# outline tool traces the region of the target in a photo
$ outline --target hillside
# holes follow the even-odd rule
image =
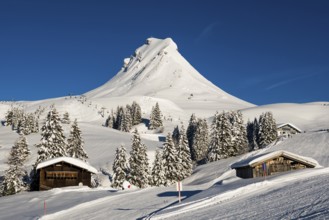
[[[303,170],[296,172],[290,172],[270,177],[265,180],[260,178],[246,180],[235,177],[235,172],[228,167],[240,158],[229,158],[197,167],[192,176],[183,181],[183,201],[181,205],[177,204],[177,193],[174,186],[169,187],[149,188],[141,190],[130,190],[118,191],[108,187],[103,187],[96,189],[80,188],[72,187],[41,192],[21,193],[17,195],[0,198],[0,214],[3,219],[35,219],[43,216],[43,206],[45,200],[47,205],[47,215],[41,219],[82,219],[103,219],[109,216],[114,218],[135,219],[143,217],[154,219],[168,218],[173,219],[185,219],[189,217],[196,219],[208,218],[218,219],[224,216],[228,219],[240,218],[259,219],[265,213],[269,213],[270,219],[279,219],[285,216],[291,216],[292,218],[312,216],[321,219],[328,214],[327,208],[329,199],[326,192],[329,188],[327,180],[329,173],[328,168],[322,168]],[[329,140],[329,132],[312,133],[312,140],[320,140],[316,142],[312,142],[301,144],[304,140],[309,138],[308,134],[302,134],[295,137],[294,141],[280,143],[268,149],[241,156],[240,159],[245,158],[253,154],[278,149],[287,149],[286,144],[303,155],[316,148],[325,155],[329,155],[327,144]],[[312,157],[320,162],[322,157],[315,152]],[[321,165],[328,166],[328,161]],[[231,207],[240,207],[235,210]],[[7,212],[12,209],[16,212]]]
[[[166,218],[175,219],[198,218],[257,219],[262,218],[262,213],[268,211],[270,217],[276,219],[305,217],[309,216],[321,218],[329,215],[327,209],[329,198],[326,192],[329,188],[327,179],[329,174],[329,131],[329,102],[317,102],[300,104],[292,103],[281,103],[257,106],[230,95],[207,80],[178,52],[177,45],[169,38],[162,40],[150,37],[131,57],[124,60],[124,65],[117,75],[103,85],[81,96],[63,97],[36,101],[0,102],[0,120],[3,121],[6,113],[12,106],[21,108],[28,112],[33,112],[39,108],[44,109],[39,121],[41,127],[48,111],[53,104],[61,115],[68,112],[72,121],[76,118],[81,129],[86,151],[89,156],[88,163],[104,173],[98,173],[102,186],[95,189],[84,187],[71,187],[40,192],[23,192],[13,196],[0,197],[0,219],[7,219],[88,219],[106,219],[110,216],[114,219],[159,219]],[[104,127],[104,122],[112,109],[132,103],[134,100],[140,104],[144,121],[149,119],[152,107],[158,102],[164,119],[164,132],[156,134],[147,129],[145,122],[135,126],[139,131],[143,142],[147,146],[150,165],[153,163],[155,151],[163,146],[163,137],[177,125],[187,126],[191,114],[207,119],[209,126],[216,111],[241,110],[244,117],[244,122],[250,121],[264,112],[271,111],[277,123],[292,123],[301,129],[302,133],[261,150],[196,167],[192,175],[183,182],[183,204],[177,204],[177,194],[175,186],[166,187],[125,190],[116,190],[110,187],[110,179],[108,173],[112,174],[112,166],[116,148],[123,144],[127,149],[127,153],[131,152],[131,134]],[[245,180],[236,177],[234,171],[230,169],[231,164],[254,155],[276,150],[285,150],[317,160],[322,167],[310,170],[305,170],[273,176],[265,180],[261,178]],[[8,127],[0,125],[0,175],[8,168],[6,162],[10,150],[19,135]],[[25,166],[28,171],[36,160],[37,150],[34,145],[40,142],[41,137],[40,132],[26,136],[32,154]],[[71,125],[63,124],[64,134],[68,138]],[[45,200],[47,204],[47,212],[45,217],[43,208]],[[240,207],[232,212],[232,207]]]

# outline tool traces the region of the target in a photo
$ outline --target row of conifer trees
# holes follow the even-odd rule
[[[104,126],[126,132],[130,131],[134,125],[137,125],[142,122],[142,117],[141,110],[142,112],[140,105],[134,101],[131,105],[127,104],[126,107],[122,106],[118,106],[115,112],[112,110],[110,115],[107,118],[105,122]],[[157,102],[153,108],[152,106],[152,112],[151,110],[149,125],[149,129],[153,130],[163,126],[162,117],[161,111],[158,103]]]
[[[125,180],[138,187],[143,188],[149,185],[158,186],[162,185],[166,186],[174,182],[181,181],[192,174],[192,169],[195,164],[211,162],[230,157],[236,156],[255,149],[254,144],[247,134],[251,133],[250,129],[244,125],[241,112],[232,111],[228,112],[216,113],[212,122],[209,136],[207,121],[204,119],[196,118],[193,113],[186,132],[183,126],[175,128],[172,134],[168,134],[161,150],[157,150],[151,171],[149,168],[149,164],[146,152],[147,148],[141,141],[137,130],[133,131],[132,145],[132,149],[129,160],[127,160],[126,149],[122,146],[116,150],[116,154],[113,166],[113,179],[112,186],[120,188]],[[257,121],[258,132],[253,132],[259,140],[259,147],[264,147],[277,139],[276,123],[271,112],[266,112],[261,115]]]
[[[142,143],[137,129],[135,129],[133,133],[132,142],[132,148],[129,159],[127,159],[126,150],[123,146],[117,148],[112,168],[113,170],[113,175],[112,186],[116,188],[122,188],[124,181],[128,181],[132,184],[140,188],[144,188],[149,185],[154,186],[167,186],[177,181],[181,181],[192,174],[193,163],[192,162],[186,134],[183,132],[179,135],[178,142],[174,142],[171,134],[167,135],[162,151],[158,150],[157,149],[154,162],[151,170],[149,167],[149,161],[147,155],[147,149],[146,145]],[[180,129],[184,131],[184,126]]]

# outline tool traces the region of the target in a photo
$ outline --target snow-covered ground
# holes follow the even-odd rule
[[[23,192],[16,195],[0,198],[0,219],[140,219],[144,218],[157,219],[264,219],[329,218],[329,214],[326,208],[329,204],[328,184],[329,170],[329,132],[323,130],[329,129],[329,102],[318,102],[303,104],[275,104],[263,106],[256,106],[232,96],[215,86],[196,71],[179,53],[176,45],[171,39],[161,40],[152,38],[144,45],[137,49],[135,55],[125,61],[123,69],[119,71],[118,75],[102,86],[85,94],[86,98],[76,97],[64,97],[38,101],[0,102],[0,120],[4,120],[5,114],[11,105],[20,106],[27,112],[32,112],[41,107],[46,109],[41,116],[40,124],[53,103],[62,116],[66,112],[69,112],[71,120],[77,118],[85,143],[85,149],[89,156],[88,163],[96,168],[111,171],[115,149],[123,144],[129,153],[131,149],[131,134],[103,127],[106,118],[110,111],[120,105],[124,106],[136,101],[141,105],[143,118],[148,119],[153,105],[158,102],[164,117],[164,132],[159,134],[149,131],[143,123],[136,126],[141,133],[142,141],[147,145],[150,164],[153,162],[155,151],[162,146],[163,137],[176,126],[184,123],[185,129],[192,113],[205,118],[210,122],[216,111],[236,109],[242,110],[245,121],[253,119],[266,111],[271,111],[278,123],[292,123],[303,130],[302,133],[272,145],[267,148],[236,157],[218,161],[197,167],[192,176],[183,181],[183,201],[179,205],[175,186],[166,187],[126,190],[117,190],[111,189],[108,175],[101,175],[103,186],[95,189],[83,187],[70,187],[40,192]],[[266,178],[245,179],[235,178],[235,171],[230,168],[231,164],[257,154],[276,151],[285,150],[314,159],[323,167],[292,172]],[[6,163],[8,154],[18,135],[8,127],[0,126],[0,173],[7,169]],[[40,142],[41,137],[39,133],[26,136],[32,154],[25,166],[28,171],[36,159],[37,149],[33,146]],[[70,125],[63,125],[66,138],[69,133]]]

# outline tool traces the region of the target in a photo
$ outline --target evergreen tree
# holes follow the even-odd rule
[[[113,115],[109,115],[105,122],[105,127],[113,128],[113,119],[114,119]]]
[[[15,194],[21,191],[26,189],[27,185],[24,183],[23,179],[27,174],[25,170],[23,168],[25,162],[30,154],[30,153],[26,140],[25,136],[21,135],[19,138],[15,143],[11,150],[8,160],[9,170],[8,168],[5,172],[4,178],[2,182],[0,187],[1,195],[5,196]]]
[[[193,143],[196,129],[197,125],[197,120],[195,114],[192,114],[190,118],[186,133],[191,154],[192,154]],[[194,160],[193,156],[192,159]]]
[[[256,142],[256,146],[255,144],[254,150],[260,149],[259,148],[260,142],[259,133],[260,135],[259,128],[260,130],[259,122],[256,117],[254,120],[254,135]]]
[[[63,124],[70,124],[71,121],[70,120],[69,113],[67,112],[65,112],[61,121]]]
[[[147,152],[146,146],[142,143],[141,142],[140,136],[137,130],[137,129],[133,132],[132,145],[132,151],[130,152],[129,165],[129,170],[128,179],[130,183],[140,188],[144,188],[146,187],[148,183],[149,173],[148,161]]]
[[[161,151],[157,150],[156,153],[155,158],[152,169],[151,174],[151,184],[154,186],[158,186],[165,185],[166,183],[166,179],[164,171],[163,158]]]
[[[116,117],[116,127],[115,129],[122,131],[123,129],[123,125],[125,114],[124,108],[121,105],[119,108],[118,106]]]
[[[64,156],[68,155],[67,154],[65,138],[58,113],[55,108],[52,108],[50,112],[48,114],[44,125],[42,126],[41,131],[42,131],[41,136],[41,143],[35,146],[38,148],[38,155],[37,160],[35,166],[39,163],[49,159]]]
[[[220,114],[216,113],[216,114],[213,120],[212,125],[211,139],[209,148],[208,159],[210,162],[215,161],[235,155],[235,153],[232,147],[234,144],[233,140],[232,131],[233,130],[232,125],[230,121],[229,114],[228,114],[224,112]]]
[[[17,170],[16,167],[14,167],[10,166],[5,172],[3,181],[2,182],[0,187],[1,195],[4,196],[12,195],[24,190],[26,186],[25,185],[22,179],[22,178],[26,173],[21,170]]]
[[[29,150],[26,138],[24,135],[20,135],[20,136],[16,142],[15,143],[11,150],[10,155],[8,160],[8,164],[12,166],[21,167],[22,167],[24,163],[27,159],[30,154],[30,150]]]
[[[195,133],[194,138],[192,142],[193,143],[191,153],[192,160],[193,160],[197,162],[201,162],[206,158],[208,150],[208,146],[209,142],[208,138],[208,128],[206,120],[202,119],[198,119],[197,121]]]
[[[164,185],[169,185],[175,182],[180,180],[179,169],[180,168],[179,164],[178,153],[171,137],[171,133],[168,133],[165,143],[163,145],[164,151],[163,149],[164,172],[166,180],[166,184]]]
[[[258,138],[258,132],[259,128],[257,118],[255,118],[253,122],[248,121],[247,126],[247,137],[249,145],[249,151],[257,150],[258,148],[257,140]]]
[[[116,149],[116,152],[114,162],[112,167],[113,171],[113,174],[112,187],[117,188],[121,188],[123,187],[123,183],[126,179],[127,173],[127,163],[126,154],[126,150],[121,144],[121,147]]]
[[[5,116],[6,124],[8,126],[12,126],[13,124],[13,119],[14,115],[13,117],[14,113],[12,109],[10,110],[8,110]]]
[[[116,117],[113,111],[113,110],[112,108],[111,113],[108,117],[105,122],[105,127],[114,128],[115,128],[116,124],[115,126],[116,122]]]
[[[232,145],[232,156],[235,156],[244,153],[248,152],[248,142],[247,138],[246,127],[244,126],[242,113],[239,111],[233,111],[229,113],[230,121],[232,125],[233,130],[232,131],[233,142]]]
[[[23,116],[18,122],[17,131],[18,134],[22,134],[27,135],[31,133],[29,127],[28,128],[28,123],[26,119],[27,118]]]
[[[173,131],[172,136],[173,141],[175,145],[178,145],[179,141],[180,135],[179,127],[177,126],[176,126]]]
[[[34,114],[32,113],[25,114],[24,112],[19,116],[17,128],[17,133],[21,134],[28,135],[32,133],[37,133],[38,131],[38,122]]]
[[[259,146],[262,148],[266,147],[268,145],[273,142],[277,139],[277,129],[275,120],[271,112],[266,112],[262,114],[259,119]]]
[[[139,104],[134,101],[132,104],[132,125],[139,125],[137,124],[141,123],[142,119],[141,114],[141,108]]]
[[[192,174],[193,167],[193,163],[191,157],[190,148],[189,150],[188,142],[185,131],[184,126],[182,125],[180,130],[181,130],[179,137],[178,146],[178,157],[180,162],[181,168],[181,175],[179,176],[179,180],[183,180],[184,179]]]
[[[83,150],[84,142],[81,135],[81,131],[79,127],[78,126],[77,120],[76,118],[73,124],[72,123],[70,134],[68,139],[67,150],[67,155],[71,157],[77,158],[81,160],[86,161],[87,158],[88,160],[88,156],[84,149]]]
[[[19,124],[22,119],[24,115],[24,111],[23,110],[16,107],[12,107],[11,110],[8,110],[5,117],[6,121],[6,125],[12,127],[12,130],[17,130],[19,126]]]
[[[121,130],[125,132],[129,132],[132,127],[132,123],[131,114],[130,110],[127,108],[123,110],[125,111],[124,112],[122,116],[123,117],[122,120]]]
[[[150,120],[150,124],[149,129],[156,129],[163,126],[163,122],[162,121],[160,108],[158,103],[157,102],[154,108],[152,108],[152,110]]]

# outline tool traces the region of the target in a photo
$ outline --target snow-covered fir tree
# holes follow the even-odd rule
[[[30,113],[26,115],[26,122],[29,133],[35,133],[39,132],[38,118],[36,117],[35,113]]]
[[[124,112],[122,116],[122,125],[120,126],[121,128],[120,130],[125,132],[129,132],[131,130],[132,126],[131,112],[130,111],[127,107],[125,110],[124,108]]]
[[[127,164],[126,153],[126,149],[121,145],[120,147],[116,149],[115,160],[114,158],[113,167],[112,165],[113,172],[112,187],[117,188],[121,188],[123,187],[123,183],[127,178]]]
[[[38,124],[38,120],[35,115],[36,114],[31,113],[27,113],[27,114],[23,112],[19,117],[17,127],[17,133],[21,134],[28,135],[32,133],[37,133],[39,130]]]
[[[177,149],[176,148],[171,137],[172,136],[169,132],[163,145],[163,159],[164,165],[163,163],[165,177],[166,179],[166,184],[164,185],[169,185],[175,182],[180,180],[180,171],[181,173]]]
[[[24,110],[17,107],[12,107],[11,109],[7,111],[6,116],[5,114],[6,124],[7,126],[11,126],[12,130],[17,130],[20,122],[24,116]]]
[[[178,158],[180,162],[181,170],[182,168],[179,178],[179,180],[182,180],[191,175],[193,170],[193,162],[191,156],[190,150],[188,145],[188,141],[187,139],[185,130],[183,125],[182,125],[180,130],[179,139],[177,147],[178,153]]]
[[[149,129],[154,130],[152,129],[156,129],[163,126],[162,118],[161,114],[162,116],[160,109],[158,102],[157,102],[155,106],[152,108],[151,117],[150,115],[150,120]]]
[[[258,134],[258,122],[256,117],[255,120],[252,122],[248,121],[246,129],[247,129],[247,137],[249,145],[249,151],[257,150],[258,148],[257,138]]]
[[[227,158],[234,155],[235,151],[232,149],[233,143],[234,145],[232,133],[233,127],[232,129],[232,124],[230,123],[229,114],[228,114],[224,112],[222,113],[216,113],[212,123],[211,130],[210,142],[208,156],[208,161],[213,162],[211,161],[216,161],[225,158]]]
[[[254,134],[256,142],[256,144],[254,150],[260,149],[259,148],[260,142],[259,135],[260,131],[259,133],[260,126],[259,128],[259,122],[256,117],[254,120]]]
[[[42,126],[41,131],[41,143],[36,145],[38,149],[38,155],[37,160],[35,166],[39,163],[49,159],[57,157],[66,156],[67,154],[67,145],[65,141],[65,137],[63,133],[63,129],[61,124],[59,115],[55,108],[52,108],[48,114],[44,125]]]
[[[149,175],[149,166],[146,147],[141,141],[140,136],[136,128],[133,133],[132,142],[132,149],[130,153],[129,164],[129,170],[128,179],[130,183],[140,188],[144,188],[148,185]]]
[[[31,133],[30,129],[29,128],[28,123],[25,116],[23,116],[18,122],[17,128],[17,132],[18,134],[22,134],[27,135]]]
[[[105,127],[113,128],[114,124],[114,118],[115,120],[114,116],[113,111],[111,113],[107,118],[105,122]]]
[[[78,125],[77,120],[78,119],[75,119],[71,127],[70,133],[69,137],[67,141],[67,155],[71,157],[77,158],[81,160],[86,161],[87,158],[88,160],[88,156],[84,149],[84,140],[83,142],[81,131]]]
[[[188,141],[188,143],[191,153],[192,151],[193,142],[194,138],[197,125],[197,120],[195,114],[192,114],[190,118],[186,133]]]
[[[207,123],[205,119],[200,119],[200,117],[197,121],[196,128],[192,142],[191,156],[193,161],[199,162],[203,162],[204,158],[205,160],[207,156],[209,140],[208,127]]]
[[[141,123],[142,119],[141,113],[141,109],[140,105],[136,102],[134,101],[132,104],[132,125],[137,125]]]
[[[6,125],[8,126],[12,126],[13,122],[13,115],[14,113],[12,109],[10,110],[8,110],[5,116]]]
[[[21,191],[25,190],[26,186],[23,181],[22,178],[26,173],[21,170],[17,170],[16,167],[10,166],[9,169],[6,170],[4,176],[0,186],[0,191],[2,196],[6,196],[15,194]]]
[[[121,106],[120,105],[117,109],[116,115],[115,128],[116,129],[122,131],[124,118],[125,117],[124,113],[125,115],[125,111],[123,107]]]
[[[232,111],[228,113],[230,118],[230,121],[232,125],[233,131],[232,129],[233,142],[232,149],[233,147],[233,152],[232,156],[234,156],[248,152],[248,142],[247,137],[246,128],[243,122],[243,117],[241,112],[239,111]]]
[[[276,122],[271,112],[266,112],[262,114],[259,119],[259,147],[262,148],[266,147],[268,145],[273,142],[277,139],[277,129]]]
[[[173,131],[172,136],[173,141],[175,145],[178,145],[180,136],[180,132],[181,133],[178,126],[176,126]]]
[[[9,168],[5,172],[4,178],[0,186],[1,195],[4,196],[15,194],[27,188],[27,184],[23,181],[24,176],[28,175],[27,174],[23,167],[30,153],[26,139],[24,135],[21,135],[12,148],[9,155],[8,162]]]
[[[155,158],[151,172],[151,185],[155,186],[159,186],[167,184],[166,183],[166,179],[164,171],[163,163],[163,159],[162,152],[159,150],[157,150],[156,153]]]
[[[8,160],[8,164],[20,167],[23,166],[24,162],[26,161],[28,157],[31,153],[30,152],[26,138],[24,135],[20,135],[20,136],[16,142],[15,143],[11,150],[10,155]]]
[[[69,113],[67,112],[66,111],[63,115],[63,117],[61,121],[63,124],[70,124],[71,123]]]

